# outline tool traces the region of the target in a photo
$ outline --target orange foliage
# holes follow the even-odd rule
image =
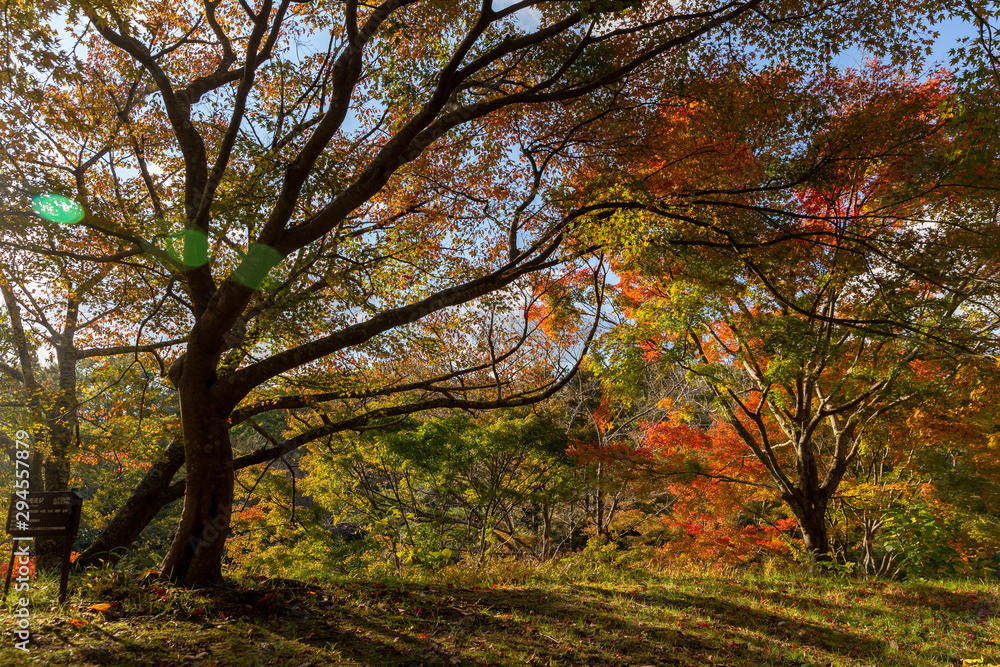
[[[662,456],[685,453],[694,450],[707,451],[712,447],[713,443],[707,432],[703,429],[680,422],[674,418],[668,421],[650,422],[641,422],[640,426],[644,432],[643,444],[650,450],[658,453]]]
[[[35,561],[34,557],[30,557],[27,565],[29,578],[34,578],[35,574]],[[6,580],[8,572],[8,561],[0,563],[0,579]],[[15,558],[12,577],[16,577],[20,575],[20,567],[22,567],[18,562],[19,559]]]

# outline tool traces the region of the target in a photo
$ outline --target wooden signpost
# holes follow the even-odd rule
[[[60,603],[65,602],[72,546],[78,532],[83,499],[77,491],[61,492],[27,493],[26,498],[13,494],[11,498],[6,528],[8,534],[17,539],[65,536],[65,543],[62,562],[59,598]],[[14,550],[13,548],[8,568],[3,598],[6,599],[13,570]],[[20,511],[17,506],[19,500],[27,501],[27,511]]]

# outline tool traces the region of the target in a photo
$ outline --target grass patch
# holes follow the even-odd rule
[[[1000,663],[1000,624],[996,582],[889,582],[810,578],[801,574],[701,569],[655,570],[637,565],[603,566],[569,560],[536,566],[515,563],[449,568],[435,575],[306,583],[282,579],[242,579],[210,591],[190,591],[137,575],[100,570],[73,577],[69,602],[61,608],[54,604],[58,581],[42,578],[32,585],[31,653],[15,650],[11,599],[4,614],[0,665],[287,666],[353,665],[659,665],[955,665]]]

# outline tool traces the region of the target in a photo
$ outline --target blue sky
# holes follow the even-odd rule
[[[924,73],[929,73],[936,70],[941,66],[948,66],[950,58],[948,54],[949,50],[956,47],[961,39],[975,34],[975,29],[972,24],[956,19],[951,19],[936,25],[933,29],[940,34],[932,48],[932,53],[924,64]],[[837,64],[841,67],[858,69],[864,62],[866,55],[860,49],[850,49],[840,54],[836,60]]]

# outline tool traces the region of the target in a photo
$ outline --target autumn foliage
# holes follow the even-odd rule
[[[370,567],[442,567],[455,559],[550,558],[587,548],[633,548],[656,558],[705,558],[737,563],[796,557],[815,569],[855,568],[878,575],[982,566],[997,543],[996,337],[999,275],[995,66],[971,67],[968,52],[991,64],[986,37],[956,57],[968,71],[921,70],[922,32],[955,8],[937,2],[665,2],[281,1],[120,3],[12,3],[0,20],[0,250],[1,447],[21,428],[32,436],[31,491],[88,488],[81,567],[132,556],[186,586],[219,584],[225,571],[326,559],[349,572]],[[834,67],[832,55],[851,47],[876,55],[856,69]],[[51,565],[58,545],[41,541],[38,568]],[[992,14],[966,7],[981,36]],[[340,524],[359,526],[357,541],[338,538]]]

